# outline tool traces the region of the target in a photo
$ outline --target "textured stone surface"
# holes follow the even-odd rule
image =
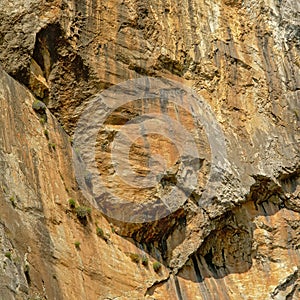
[[[0,82],[1,128],[1,255],[1,281],[0,298],[5,299],[36,299],[34,295],[51,299],[105,299],[111,295],[111,297],[138,298],[146,292],[148,286],[168,275],[168,271],[163,267],[157,275],[151,265],[161,256],[151,257],[132,241],[119,237],[104,218],[94,210],[85,225],[76,217],[76,213],[69,206],[68,201],[72,196],[79,203],[88,205],[80,195],[75,184],[74,171],[70,162],[72,153],[69,139],[53,116],[47,110],[47,121],[44,125],[40,123],[40,118],[31,107],[34,99],[30,93],[1,70]],[[131,261],[130,253],[140,255],[139,265]],[[143,256],[148,257],[148,266],[143,266],[140,261]],[[96,231],[97,226],[103,230],[104,238],[97,236]],[[74,246],[77,241],[81,243],[79,249]],[[11,252],[11,258],[6,257],[7,252]],[[49,139],[44,135],[47,129]]]
[[[163,2],[138,0],[112,1],[11,1],[0,0],[0,60],[4,70],[25,86],[27,90],[1,71],[0,80],[1,104],[0,126],[1,188],[1,298],[6,299],[46,296],[52,299],[299,299],[299,228],[300,196],[299,183],[300,101],[299,18],[297,14],[298,4],[291,1],[210,1],[192,0]],[[197,146],[203,150],[204,166],[199,174],[199,186],[179,210],[167,218],[153,223],[135,225],[109,220],[94,208],[86,225],[81,224],[66,202],[72,197],[79,203],[88,205],[78,190],[70,161],[71,150],[69,137],[74,131],[79,116],[92,96],[113,85],[143,75],[170,78],[192,88],[209,103],[224,133],[228,164],[214,198],[199,200],[211,162],[208,142],[200,126],[192,125],[191,116],[182,111],[177,112],[181,123],[199,135]],[[158,191],[128,188],[113,175],[110,164],[111,142],[122,125],[134,117],[153,112],[164,112],[156,101],[147,106],[136,101],[111,114],[98,138],[98,166],[107,183],[114,191],[138,202],[153,196]],[[172,143],[160,136],[148,137],[152,152],[147,151],[143,140],[136,140],[131,155],[134,167],[141,174],[147,174],[147,160],[152,153],[166,157],[169,174],[176,173],[178,154]],[[47,104],[47,122],[43,125],[31,106],[36,97]],[[130,252],[149,256],[149,268],[131,261]],[[152,264],[157,259],[164,265],[158,274],[153,271]],[[95,234],[97,225],[104,230],[107,241]],[[169,106],[168,115],[174,118],[176,108]],[[167,192],[168,185],[161,185],[159,193]],[[81,242],[79,251],[73,244],[77,241]]]

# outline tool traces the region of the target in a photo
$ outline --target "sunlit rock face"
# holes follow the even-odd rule
[[[300,24],[298,3],[290,0],[204,1],[200,0],[168,1],[127,0],[123,1],[12,1],[0,0],[0,7],[0,103],[0,197],[1,203],[0,226],[0,299],[295,299],[299,298],[300,158]],[[77,207],[92,207],[91,212],[84,210],[87,216],[80,217]],[[45,102],[47,108],[35,110],[36,100]],[[91,133],[95,133],[93,152],[88,143]],[[92,113],[82,120],[90,106]],[[67,201],[74,198],[75,208]],[[87,163],[91,161],[96,162],[91,169]],[[155,271],[154,262],[162,264]]]

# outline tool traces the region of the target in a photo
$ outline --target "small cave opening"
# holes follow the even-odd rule
[[[71,85],[78,86],[82,82],[87,83],[89,76],[89,68],[85,64],[83,59],[71,45],[64,29],[60,23],[52,23],[41,29],[36,35],[36,40],[30,64],[30,70],[27,69],[28,79],[26,84],[38,99],[43,101],[47,105],[56,99],[62,97],[66,86]],[[68,78],[68,82],[66,82],[66,78]]]
[[[36,40],[34,49],[33,54],[33,58],[40,67],[42,71],[45,78],[48,79],[53,65],[58,59],[58,49],[62,42],[63,32],[59,24],[55,23],[54,24],[50,24],[46,27],[40,30],[40,32],[36,36]]]

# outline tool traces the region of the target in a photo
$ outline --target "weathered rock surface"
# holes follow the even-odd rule
[[[1,298],[6,299],[134,299],[299,299],[300,161],[300,25],[298,4],[291,1],[209,1],[193,0],[161,2],[132,0],[118,1],[20,1],[14,2],[0,0],[0,61],[3,69],[15,79],[0,70],[0,132],[1,266]],[[71,137],[86,105],[93,96],[114,85],[140,76],[150,76],[168,78],[190,87],[211,106],[226,141],[225,164],[213,197],[201,199],[212,162],[210,155],[213,150],[201,124],[193,124],[192,116],[174,105],[163,106],[157,100],[150,103],[145,100],[132,102],[115,111],[106,121],[98,136],[97,165],[107,186],[117,194],[136,203],[168,192],[175,180],[180,164],[179,155],[172,141],[155,134],[146,136],[151,152],[143,139],[135,139],[129,156],[136,172],[144,177],[149,171],[147,160],[155,153],[166,159],[166,172],[159,184],[152,189],[131,188],[115,175],[110,161],[113,140],[126,122],[144,114],[157,113],[180,121],[194,136],[198,149],[202,150],[202,167],[199,172],[198,186],[180,208],[168,217],[151,223],[131,224],[108,218],[95,208],[85,222],[80,221],[67,202],[70,197],[83,205],[90,205],[78,189],[72,164]],[[32,105],[36,99],[44,101],[48,108],[44,113],[33,111]],[[156,273],[151,265],[156,261],[162,262],[162,269]],[[99,237],[96,233],[97,226],[104,231]],[[147,257],[148,267],[140,262]]]
[[[1,70],[0,83],[1,99],[1,187],[0,191],[1,199],[1,280],[0,299],[105,299],[110,297],[138,298],[146,292],[148,286],[168,276],[168,271],[163,267],[158,275],[153,271],[152,263],[160,258],[158,252],[157,257],[151,257],[131,241],[118,236],[101,214],[93,210],[85,226],[76,216],[76,212],[69,207],[68,199],[72,197],[83,205],[84,201],[76,187],[73,168],[70,162],[72,154],[69,138],[51,114],[47,111],[47,121],[43,126],[39,117],[32,108],[34,97],[19,84]],[[138,265],[130,260],[130,254],[137,254],[148,259],[148,266]],[[103,230],[103,237],[97,236],[97,226]],[[75,242],[80,242],[80,246],[76,249]]]

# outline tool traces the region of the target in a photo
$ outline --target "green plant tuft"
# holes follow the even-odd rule
[[[54,150],[55,152],[56,148],[56,144],[52,142],[49,142],[48,145],[50,151]]]
[[[45,129],[44,132],[44,134],[47,140],[49,140],[49,133],[47,129]]]
[[[161,263],[156,261],[156,262],[153,263],[153,268],[156,273],[160,271],[161,267]]]
[[[111,232],[114,233],[115,233],[115,229],[113,225],[111,225]]]
[[[102,228],[98,227],[96,229],[96,234],[100,237],[104,239],[105,238],[104,231],[103,232]]]
[[[12,195],[9,199],[11,203],[14,208],[16,207],[15,197],[13,196]]]
[[[142,265],[147,266],[148,266],[148,257],[145,255],[143,255],[142,258]]]
[[[32,108],[37,112],[42,113],[46,111],[46,106],[43,102],[39,100],[35,100],[32,105]]]
[[[80,244],[82,244],[78,241],[75,241],[74,244],[77,250],[78,249],[80,248]]]
[[[5,253],[5,257],[6,257],[11,260],[11,253],[12,252],[8,251],[6,252]]]
[[[68,201],[70,208],[73,209],[76,207],[76,203],[74,199],[70,198]]]
[[[39,120],[41,124],[42,125],[46,125],[44,124],[48,121],[47,120],[46,116],[42,116],[42,118],[41,116]]]
[[[130,257],[132,261],[138,264],[140,260],[140,256],[138,254],[134,253],[129,253],[129,257]]]
[[[91,213],[91,208],[84,206],[80,206],[76,207],[76,214],[79,219],[86,219]]]

